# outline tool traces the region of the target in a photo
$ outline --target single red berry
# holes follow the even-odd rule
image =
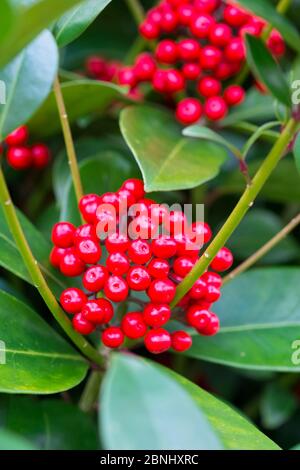
[[[284,55],[286,51],[286,46],[283,38],[279,31],[273,29],[267,41],[267,45],[270,50],[275,57],[280,57]]]
[[[147,12],[147,20],[159,26],[161,22],[162,16],[162,14],[159,8],[155,7],[154,7]]]
[[[223,98],[218,96],[216,97],[212,97],[207,100],[205,104],[204,111],[207,118],[213,121],[221,120],[221,119],[225,118],[228,112],[227,104]]]
[[[84,288],[87,290],[91,292],[98,292],[102,290],[109,276],[108,269],[104,266],[98,265],[88,268],[85,272],[82,280]]]
[[[90,224],[85,224],[80,226],[75,230],[74,237],[74,241],[75,243],[80,241],[84,239],[92,239],[96,241],[97,241],[96,229],[95,229],[94,225]]]
[[[117,196],[119,201],[119,211],[120,213],[124,213],[128,211],[128,210],[132,205],[136,203],[136,199],[133,193],[130,191],[126,189],[121,189],[117,192]]]
[[[196,14],[191,18],[190,25],[190,29],[192,34],[196,37],[201,39],[205,39],[208,38],[211,29],[215,22],[214,18],[210,15],[206,14],[202,13],[204,14]]]
[[[189,26],[194,14],[194,9],[192,5],[186,4],[184,4],[179,6],[177,12],[179,20],[179,23],[184,26]]]
[[[19,127],[12,132],[6,137],[5,141],[8,146],[16,147],[25,145],[27,142],[29,135],[27,126],[24,125]]]
[[[202,48],[200,55],[200,63],[201,67],[205,70],[210,70],[214,69],[221,63],[222,57],[222,53],[220,49],[214,46],[210,45],[207,45]]]
[[[119,211],[119,198],[117,194],[117,193],[112,192],[108,192],[106,193],[105,193],[100,197],[101,205],[108,205],[106,206],[112,205],[115,210],[117,214]]]
[[[131,312],[124,315],[121,324],[121,328],[126,337],[132,339],[136,339],[144,337],[147,331],[147,326],[143,318],[143,314],[140,312]]]
[[[244,42],[242,38],[233,38],[228,44],[225,49],[225,56],[228,61],[233,62],[241,62],[245,60],[246,56],[246,50]]]
[[[213,77],[209,76],[206,76],[201,79],[198,84],[197,87],[198,92],[204,97],[206,98],[216,96],[220,94],[222,89],[222,87],[221,82]]]
[[[174,271],[177,275],[182,277],[184,278],[193,268],[195,264],[195,262],[192,258],[184,257],[178,257],[174,262],[173,267]]]
[[[149,273],[153,278],[160,279],[164,279],[168,277],[170,269],[170,266],[167,260],[165,259],[153,258],[150,262],[147,268]]]
[[[152,241],[152,251],[155,256],[159,258],[163,258],[166,259],[171,258],[176,255],[177,249],[177,245],[174,239],[168,236],[162,235]]]
[[[171,10],[168,10],[162,13],[162,15],[161,24],[160,22],[161,28],[164,32],[169,33],[173,32],[177,27],[179,23],[179,18],[176,12]]]
[[[52,230],[52,234],[51,238],[54,245],[61,248],[66,248],[71,247],[74,243],[75,226],[72,224],[68,222],[60,222],[56,224],[55,224]]]
[[[92,239],[85,239],[78,241],[76,244],[76,250],[80,259],[85,263],[88,264],[96,264],[100,260],[102,253],[102,251],[99,242],[95,241]]]
[[[208,285],[212,285],[218,288],[220,288],[222,285],[222,279],[220,275],[216,273],[208,271],[201,276],[201,277],[207,284]]]
[[[157,39],[160,33],[160,29],[158,25],[153,22],[153,21],[146,20],[140,25],[139,30],[140,33],[145,39],[150,40]]]
[[[20,147],[12,147],[8,149],[7,154],[7,161],[8,163],[13,169],[18,170],[24,170],[28,168],[32,165],[32,154],[31,150],[27,147],[23,147],[19,146]]]
[[[49,260],[52,266],[56,267],[54,268],[59,268],[62,256],[65,254],[67,249],[64,248],[54,247],[53,248],[51,251],[49,258]]]
[[[206,325],[200,328],[198,331],[201,335],[208,336],[213,336],[217,334],[220,328],[220,323],[218,318],[214,313],[210,312],[210,317]]]
[[[101,77],[105,71],[106,66],[106,62],[105,61],[102,57],[98,56],[90,56],[86,61],[85,67],[89,75],[93,77]]]
[[[133,263],[140,264],[145,264],[150,260],[152,253],[151,247],[150,246],[146,241],[138,239],[131,242],[128,252],[129,257]]]
[[[224,98],[228,106],[234,106],[239,104],[243,102],[245,98],[245,91],[241,86],[237,85],[229,85],[224,92]]]
[[[169,93],[175,93],[179,92],[183,90],[185,86],[185,82],[184,78],[182,74],[179,70],[175,69],[170,69],[165,71],[166,92]]]
[[[118,80],[119,84],[124,85],[126,85],[132,88],[137,84],[137,79],[134,68],[129,66],[127,67],[122,67],[119,71],[118,76]]]
[[[102,342],[106,347],[114,349],[114,348],[118,348],[123,344],[124,340],[124,335],[121,329],[121,328],[112,326],[103,331],[102,336]]]
[[[228,248],[224,247],[219,250],[219,251],[216,256],[213,260],[211,264],[211,268],[216,271],[221,272],[223,272],[229,269],[233,264],[233,256],[231,252]]]
[[[91,223],[95,221],[96,212],[99,205],[100,205],[101,201],[99,196],[95,194],[90,194],[82,197],[79,203],[79,209],[82,215],[86,222]]]
[[[171,337],[168,331],[165,330],[161,328],[157,329],[154,329],[150,331],[146,334],[144,342],[146,347],[149,352],[155,354],[159,354],[164,352],[170,349],[171,345]]]
[[[261,35],[262,29],[260,26],[250,21],[250,22],[241,27],[239,31],[239,35],[244,38],[246,34],[250,34],[250,35],[258,37]]]
[[[148,53],[141,53],[137,58],[135,62],[134,69],[134,73],[137,78],[138,81],[151,81],[156,70],[156,63],[152,56]]]
[[[220,23],[216,23],[216,24],[212,26],[211,31],[210,29],[209,39],[212,45],[219,47],[223,47],[227,45],[231,39],[232,37],[232,31],[230,27],[226,24]]]
[[[214,71],[214,76],[219,80],[223,81],[228,79],[232,76],[233,72],[233,69],[232,64],[229,63],[225,61],[221,61],[221,62]]]
[[[168,304],[153,304],[151,303],[146,306],[144,310],[143,315],[144,320],[147,325],[153,328],[159,328],[166,324],[170,319],[171,315],[171,310]]]
[[[143,291],[147,289],[150,285],[151,283],[151,277],[148,271],[148,269],[142,266],[133,266],[129,271],[126,278],[129,288],[135,291]]]
[[[191,62],[189,63],[185,63],[182,68],[182,72],[185,79],[190,80],[195,80],[200,77],[201,72],[201,68],[199,64],[195,62]]]
[[[178,44],[178,51],[180,59],[184,61],[194,61],[199,59],[200,49],[200,45],[197,40],[193,39],[182,39]]]
[[[46,167],[49,163],[51,158],[51,154],[49,149],[45,144],[39,143],[41,144],[35,144],[35,145],[31,147],[31,150],[33,162],[33,166],[37,168],[42,168]]]
[[[200,120],[202,113],[202,105],[200,101],[194,98],[185,98],[178,103],[176,111],[176,117],[179,122],[184,125],[192,124]]]
[[[95,331],[95,325],[87,320],[83,315],[81,312],[74,315],[72,323],[73,323],[73,328],[79,333],[83,335],[88,335]]]
[[[126,282],[122,277],[114,275],[113,275],[108,278],[108,279],[105,285],[104,290],[105,296],[110,300],[114,302],[121,302],[126,300],[127,299],[129,290]]]
[[[109,271],[113,274],[119,275],[121,276],[126,273],[128,272],[130,265],[129,261],[127,257],[124,253],[116,252],[115,253],[111,253],[108,257],[106,261],[106,264]]]
[[[186,316],[187,323],[198,330],[202,329],[203,328],[208,324],[210,320],[211,314],[208,310],[204,309],[203,309],[201,304],[199,305],[198,304],[191,306],[188,310]]]
[[[87,320],[96,325],[100,325],[104,323],[105,323],[105,308],[103,308],[102,301],[104,301],[109,304],[107,305],[110,307],[105,306],[113,311],[112,305],[106,300],[104,299],[96,299],[94,300],[90,300],[86,302],[82,309],[82,314],[86,320]]]
[[[66,250],[66,252],[62,257],[60,263],[60,269],[62,273],[63,274],[68,277],[75,277],[81,275],[84,271],[86,266],[79,257],[76,250],[74,248],[70,248]]]
[[[199,278],[195,283],[189,293],[191,299],[192,298],[194,300],[200,300],[205,298],[205,300],[209,300],[207,298],[208,291],[208,287],[205,281],[201,278]]]
[[[167,39],[160,41],[157,46],[155,52],[155,56],[158,61],[165,64],[172,64],[176,62],[178,57],[178,49],[177,45],[174,41]]]
[[[164,279],[162,280],[154,280],[151,284],[148,290],[148,295],[153,303],[171,303],[175,296],[176,288],[174,283],[168,279]]]
[[[184,352],[188,350],[192,345],[192,338],[187,332],[183,331],[178,331],[174,333],[173,333],[171,337],[172,341],[172,348],[177,352]]]
[[[106,324],[110,322],[113,318],[114,314],[114,310],[112,305],[110,301],[100,298],[102,299],[98,299],[98,305],[102,308],[104,316],[103,319],[103,323]]]
[[[121,189],[125,189],[133,193],[134,196],[137,201],[141,199],[145,196],[145,192],[144,185],[143,181],[139,179],[127,179],[123,184],[121,188]]]
[[[213,303],[217,302],[220,298],[221,297],[221,293],[218,287],[215,286],[211,284],[209,285],[207,285],[207,287],[205,295],[205,301],[206,301],[212,304]]]
[[[195,237],[196,244],[197,243],[199,243],[202,247],[202,245],[207,243],[211,240],[212,236],[212,231],[210,227],[207,223],[199,221],[197,222],[192,223],[190,236],[193,241]]]
[[[166,70],[162,70],[158,69],[154,74],[152,81],[152,85],[155,91],[159,92],[160,93],[164,93],[168,90],[166,90],[167,85],[166,74]]]
[[[72,314],[79,313],[82,309],[84,305],[88,300],[86,295],[85,295],[83,291],[77,288],[68,288],[62,292],[60,299],[60,302],[64,310],[68,313]]]
[[[226,5],[223,13],[224,19],[228,24],[234,27],[240,27],[244,25],[248,20],[249,18],[249,14],[245,12],[245,11],[238,7],[233,5]]]
[[[220,0],[194,0],[194,5],[197,11],[208,13],[213,13],[218,7],[220,3]]]
[[[122,252],[126,252],[129,247],[130,242],[126,234],[115,232],[107,237],[105,243],[106,249],[107,249],[109,253]]]

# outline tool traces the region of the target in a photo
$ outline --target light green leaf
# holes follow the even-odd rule
[[[183,135],[189,137],[197,138],[214,142],[228,149],[228,150],[236,155],[240,153],[239,149],[232,144],[232,143],[228,141],[219,134],[211,129],[210,128],[197,125],[193,125],[188,127],[183,130]]]
[[[10,451],[13,450],[27,450],[25,451],[33,450],[37,450],[31,443],[16,434],[9,431],[3,430],[5,429],[0,429],[0,450]]]
[[[13,9],[9,1],[10,0],[1,0],[0,9],[0,41],[2,42],[10,31],[12,27],[14,20],[14,14]]]

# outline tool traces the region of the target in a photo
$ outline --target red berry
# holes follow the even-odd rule
[[[31,147],[31,150],[33,162],[33,166],[37,168],[43,168],[45,167],[49,164],[51,157],[50,151],[48,147],[44,144],[40,143],[35,145]]]
[[[225,56],[228,61],[233,62],[241,62],[245,60],[246,56],[246,50],[244,42],[242,38],[233,38],[228,44],[226,47],[225,52]]]
[[[220,288],[222,285],[222,279],[220,275],[216,273],[208,271],[201,276],[201,277],[207,284],[208,285],[212,285],[218,288]]]
[[[166,78],[166,70],[161,70],[157,69],[153,77],[152,84],[152,85],[155,91],[162,93],[166,92],[166,87],[167,83]]]
[[[205,301],[210,302],[208,303],[213,303],[217,302],[220,298],[221,297],[221,293],[219,289],[215,286],[211,284],[207,286],[205,297]]]
[[[82,215],[86,222],[91,223],[95,221],[96,212],[99,205],[100,205],[101,201],[99,196],[95,194],[90,194],[82,197],[79,203],[79,209]]]
[[[208,301],[210,300],[208,298],[207,300],[208,287],[205,281],[201,278],[199,278],[195,283],[189,293],[190,297],[194,300],[198,300],[206,298],[204,299]]]
[[[199,305],[196,304],[189,308],[186,315],[186,319],[189,325],[190,325],[198,330],[199,330],[205,327],[209,322],[211,314],[208,310],[202,308],[201,304]]]
[[[114,274],[122,276],[124,274],[128,272],[130,266],[129,261],[127,257],[124,253],[116,252],[115,253],[111,253],[108,257],[106,261],[106,264],[109,271]]]
[[[88,300],[86,296],[83,291],[77,288],[68,288],[62,292],[60,299],[60,302],[64,310],[68,313],[72,314],[79,313],[82,309],[82,308],[87,301]]]
[[[150,215],[152,220],[154,221],[157,226],[162,224],[168,215],[168,209],[164,205],[160,205],[156,204],[155,205],[151,205]]]
[[[181,60],[186,61],[192,61],[197,60],[199,59],[200,49],[200,44],[194,39],[184,39],[179,42],[178,47],[179,56]]]
[[[179,20],[179,23],[184,26],[189,26],[194,14],[194,10],[192,5],[186,4],[184,4],[179,6],[177,11]]]
[[[140,264],[145,264],[150,260],[152,253],[151,247],[150,246],[146,241],[142,240],[136,240],[132,241],[128,250],[128,253],[129,257],[133,263]]]
[[[163,258],[166,259],[171,258],[176,255],[177,249],[177,245],[174,239],[164,235],[162,235],[158,238],[153,240],[152,243],[152,251],[155,256],[159,258]]]
[[[83,307],[82,310],[82,314],[86,320],[87,320],[96,325],[100,325],[104,323],[105,323],[105,309],[110,308],[112,312],[114,310],[113,309],[111,305],[107,300],[103,299],[97,299],[93,300],[89,300]],[[102,301],[106,302],[109,305],[105,305],[103,309]]]
[[[148,295],[153,303],[171,303],[175,297],[176,289],[175,284],[171,281],[167,279],[162,280],[154,280],[151,284],[148,290]]]
[[[158,26],[158,25],[151,21],[146,20],[140,25],[139,30],[140,34],[146,39],[150,40],[157,39],[160,33],[160,29]]]
[[[27,126],[24,125],[19,127],[12,132],[6,137],[5,141],[8,146],[16,147],[25,145],[28,139],[28,130]]]
[[[215,121],[225,118],[227,114],[228,110],[226,103],[222,97],[212,97],[207,100],[205,104],[204,111],[208,119]]]
[[[105,296],[110,300],[114,302],[121,302],[126,300],[127,299],[129,290],[126,282],[122,277],[114,275],[113,275],[108,278],[108,279],[105,285],[104,290]]]
[[[181,124],[185,125],[192,124],[196,122],[201,118],[202,114],[202,105],[200,101],[194,98],[185,98],[179,102],[176,111],[176,115],[177,119]]]
[[[137,58],[135,62],[134,69],[134,73],[138,81],[147,81],[152,80],[154,74],[156,70],[156,65],[155,61],[152,56],[148,53],[141,53]],[[135,180],[138,181],[140,180]],[[124,188],[127,189],[129,188]]]
[[[145,308],[143,313],[143,317],[146,324],[151,327],[155,328],[159,328],[166,324],[170,319],[171,315],[171,310],[169,306],[165,304],[153,304],[149,303]]]
[[[157,231],[157,225],[154,220],[150,217],[146,216],[142,215],[144,216],[139,216],[134,219],[131,223],[129,227],[129,236],[131,236],[131,238],[140,238],[144,240],[149,239],[154,237]]]
[[[112,205],[115,210],[117,214],[119,211],[119,198],[117,194],[118,193],[108,192],[106,193],[104,193],[100,198],[101,201],[101,205]]]
[[[111,302],[105,299],[98,299],[98,303],[101,308],[102,308],[104,315],[103,319],[103,323],[106,324],[110,322],[113,318],[114,314],[113,306],[112,306]]]
[[[197,11],[208,13],[213,13],[218,7],[220,3],[220,0],[194,0],[194,5]]]
[[[63,274],[68,277],[75,277],[80,275],[84,272],[85,268],[85,265],[79,257],[76,250],[73,248],[69,248],[63,256],[62,256],[60,264],[60,269],[62,273]]]
[[[219,250],[219,251],[216,256],[213,260],[211,264],[211,268],[216,271],[221,272],[223,272],[227,270],[232,266],[233,262],[233,256],[231,252],[228,248],[224,247]]]
[[[191,226],[191,233],[190,235],[192,240],[195,240],[195,244],[196,243],[202,246],[202,245],[207,243],[211,240],[212,236],[212,232],[210,227],[207,223],[198,221],[199,222],[194,222]]]
[[[126,252],[129,247],[129,240],[127,236],[127,235],[121,233],[115,232],[107,237],[105,243],[106,248],[110,253],[121,252]]]
[[[190,62],[192,63],[187,63],[183,65],[182,70],[183,76],[188,80],[195,80],[200,76],[201,72],[201,68],[199,64],[194,62]]]
[[[232,76],[233,70],[232,64],[230,64],[227,62],[221,62],[214,71],[215,78],[222,81],[226,80]]]
[[[7,161],[10,166],[16,170],[24,170],[30,167],[32,163],[32,153],[30,149],[26,147],[22,147],[21,146],[17,147],[13,147],[8,149],[7,154]]]
[[[145,194],[144,184],[142,180],[138,179],[127,179],[123,184],[121,188],[121,189],[125,189],[133,193],[134,196],[137,201],[143,198]]]
[[[90,76],[95,77],[101,77],[105,71],[106,66],[106,62],[105,61],[102,57],[96,56],[91,56],[87,59],[85,67],[87,71]]]
[[[130,312],[132,313],[128,313],[123,317],[121,325],[122,330],[125,335],[126,336],[131,339],[137,339],[142,337],[146,335],[147,330],[147,326],[145,322],[144,323],[143,314],[140,312]]]
[[[218,23],[214,25],[213,25],[210,31],[209,38],[210,41],[212,45],[219,47],[223,47],[227,45],[231,39],[232,37],[232,32],[231,28],[227,25],[222,23]]]
[[[124,340],[124,335],[120,327],[111,327],[107,328],[102,334],[102,341],[105,346],[109,348],[117,348],[121,346],[123,344]]]
[[[151,260],[148,266],[148,271],[150,275],[154,278],[159,279],[163,279],[167,278],[170,270],[170,266],[168,262],[164,259],[154,258],[155,259]]]
[[[147,289],[150,285],[151,281],[151,277],[146,267],[140,266],[133,266],[129,271],[126,278],[129,288],[135,291],[143,291]]]
[[[215,21],[213,17],[207,14],[197,14],[199,15],[194,15],[190,22],[190,29],[193,35],[197,37],[197,38],[204,39],[208,38],[209,34],[212,27],[215,23]]]
[[[204,97],[206,98],[216,96],[220,94],[221,92],[222,87],[221,82],[213,77],[207,76],[202,78],[198,84],[197,89],[200,94]]]
[[[223,13],[224,19],[228,24],[234,27],[238,27],[243,26],[248,20],[249,16],[250,15],[240,8],[236,6],[230,5],[226,5]]]
[[[54,246],[50,254],[49,260],[52,266],[56,267],[54,268],[59,268],[62,256],[66,253],[66,249],[65,248],[61,248]]]
[[[159,26],[161,22],[162,16],[162,14],[159,8],[151,8],[147,13],[147,20],[148,20],[153,23]]]
[[[163,12],[161,22],[160,24],[163,31],[167,33],[173,32],[174,29],[178,26],[179,20],[177,13],[171,10],[166,10],[168,11]]]
[[[202,327],[198,330],[201,335],[207,336],[211,336],[216,335],[220,328],[220,323],[218,318],[214,313],[210,312],[210,316],[208,321],[206,325]]]
[[[119,84],[124,85],[126,85],[132,88],[136,85],[137,81],[135,71],[133,67],[122,67],[119,71],[118,76],[118,80]]]
[[[150,331],[146,334],[144,342],[146,347],[148,351],[154,354],[159,354],[164,352],[170,349],[171,345],[171,337],[168,331],[165,330],[161,328],[157,329],[154,329]]]
[[[74,241],[75,243],[81,241],[79,240],[88,239],[92,239],[96,241],[97,241],[96,229],[95,229],[94,225],[90,224],[85,224],[80,226],[75,230],[74,237]]]
[[[187,225],[187,219],[184,213],[180,211],[176,210],[172,211],[170,211],[164,222],[164,226],[167,231],[172,235],[174,235],[185,234]]]
[[[229,106],[234,106],[239,104],[243,102],[245,98],[245,91],[241,86],[237,85],[229,85],[224,92],[224,98],[226,102]]]
[[[55,224],[52,230],[52,234],[51,238],[54,245],[61,248],[66,248],[71,247],[74,243],[75,226],[72,224],[68,222],[60,222],[56,224]]]
[[[174,41],[166,39],[159,42],[156,48],[155,55],[157,60],[162,63],[167,64],[172,64],[176,62],[178,57],[178,49],[177,45]]]
[[[84,274],[82,282],[83,282],[83,286],[89,291],[92,292],[98,292],[102,290],[108,278],[109,274],[107,268],[103,266],[99,265],[95,266],[93,266],[87,269],[85,273]]]
[[[190,258],[184,257],[178,257],[174,262],[173,268],[175,273],[179,276],[183,277],[184,278],[193,268],[195,264],[195,261]]]
[[[100,204],[97,209],[95,217],[96,217],[97,228],[96,232],[99,239],[102,239],[104,234],[115,232],[118,220],[117,216],[117,212],[113,205],[109,204]]]
[[[76,244],[76,250],[80,259],[85,263],[88,264],[95,264],[100,260],[102,252],[99,242],[97,242],[92,239],[85,239],[78,241]]]
[[[268,48],[269,48],[273,55],[277,56],[275,57],[280,57],[284,55],[286,51],[286,48],[284,40],[282,36],[279,31],[273,29],[267,41]]]
[[[200,63],[201,67],[205,70],[210,70],[214,69],[221,63],[222,57],[222,53],[220,49],[214,46],[208,45],[202,48],[200,55]]]
[[[173,333],[171,337],[172,341],[172,348],[177,352],[184,352],[188,350],[192,345],[192,339],[190,335],[187,332],[183,331],[178,331],[174,333]]]
[[[121,213],[127,212],[128,210],[136,201],[134,194],[130,191],[126,189],[121,189],[117,192],[117,196],[119,201],[119,210],[117,210]]]
[[[95,329],[95,325],[90,322],[85,318],[81,312],[74,315],[72,323],[73,323],[73,328],[79,333],[83,335],[88,335],[92,333]]]
[[[183,90],[185,86],[185,81],[183,76],[181,72],[176,69],[170,69],[165,71],[165,75],[166,91],[168,93],[174,93],[179,92]]]

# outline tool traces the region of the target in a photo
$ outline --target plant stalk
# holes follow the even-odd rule
[[[143,8],[139,1],[140,0],[126,0],[128,7],[131,12],[134,19],[135,19],[136,23],[138,26],[143,22],[145,17],[145,13]]]
[[[88,379],[82,394],[79,401],[79,407],[83,412],[87,413],[92,410],[98,396],[99,392],[100,385],[102,380],[103,374],[101,371],[92,371]]]
[[[247,186],[242,196],[229,217],[221,229],[200,259],[196,264],[192,270],[181,283],[177,288],[176,294],[174,300],[171,305],[173,309],[190,289],[196,281],[205,271],[209,266],[211,262],[218,252],[225,244],[237,227],[247,212],[253,205],[255,199],[280,160],[298,127],[298,124],[292,117],[287,124],[277,141],[264,161],[253,179],[251,184]]]

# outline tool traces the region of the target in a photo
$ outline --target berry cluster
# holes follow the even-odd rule
[[[37,143],[30,146],[28,145],[29,135],[28,129],[25,125],[18,128],[6,137],[4,145],[0,145],[0,154],[6,151],[6,157],[9,165],[16,170],[24,170],[33,167],[41,169],[47,166],[50,160],[51,156],[49,148],[44,143]]]
[[[163,0],[148,12],[145,20],[140,26],[140,34],[148,41],[158,40],[155,53],[143,53],[137,57],[134,66],[122,68],[119,73],[119,83],[134,88],[142,82],[150,82],[153,89],[169,98],[177,94],[182,97],[183,93],[187,96],[177,102],[176,116],[179,122],[185,125],[195,123],[203,116],[212,121],[218,121],[226,116],[230,107],[238,105],[244,100],[245,90],[237,84],[229,84],[240,71],[246,60],[245,34],[261,36],[268,23],[228,0]],[[277,58],[285,53],[285,43],[278,30],[273,30],[267,43],[270,50]]]
[[[106,347],[117,348],[123,344],[125,337],[135,340],[143,338],[146,348],[153,353],[161,353],[172,347],[176,352],[186,351],[192,344],[191,336],[185,331],[178,331],[171,334],[164,328],[171,318],[170,305],[174,298],[177,286],[191,270],[199,258],[200,251],[213,235],[210,228],[205,222],[196,222],[189,224],[184,212],[169,210],[165,205],[156,204],[154,200],[146,199],[143,182],[136,179],[126,180],[117,193],[106,193],[101,196],[94,194],[84,196],[78,206],[85,223],[77,228],[69,222],[60,222],[53,227],[52,236],[54,247],[50,256],[51,264],[57,268],[66,276],[74,277],[82,276],[83,289],[73,288],[66,289],[61,296],[61,305],[66,312],[73,315],[73,326],[80,334],[89,335],[99,326],[102,331],[102,342]],[[233,262],[232,253],[226,248],[222,248],[210,264],[211,270],[199,278],[185,297],[173,311],[172,318],[179,320],[196,329],[201,335],[215,335],[219,328],[219,320],[211,310],[211,305],[220,298],[221,276],[216,272],[222,272],[230,268]],[[119,314],[114,313],[115,305],[121,302],[136,303],[140,309],[126,313],[120,321]],[[134,297],[134,293],[139,293],[138,299]]]
[[[111,82],[116,81],[117,76],[122,65],[118,62],[109,60],[101,56],[97,55],[94,55],[87,58],[85,65],[85,70],[88,76],[94,79],[104,81]]]

